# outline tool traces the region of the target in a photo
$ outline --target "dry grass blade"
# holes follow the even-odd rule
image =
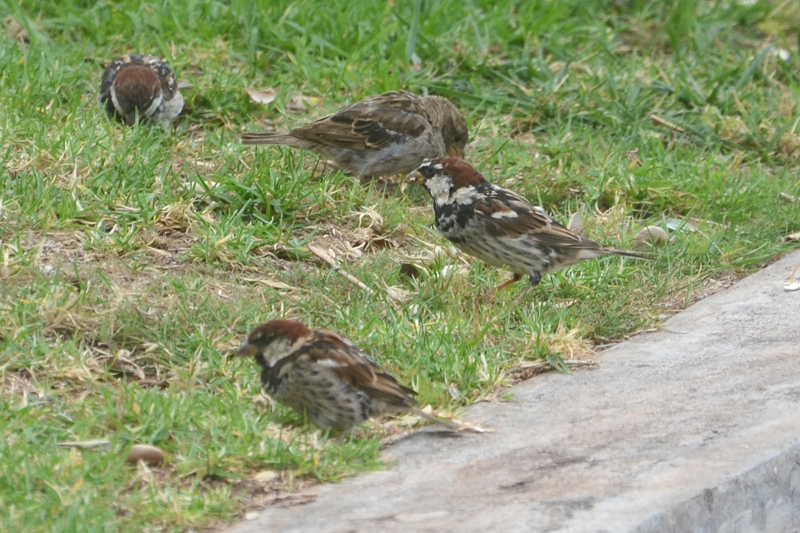
[[[800,290],[800,281],[796,281],[796,275],[800,267],[799,263],[794,269],[787,283],[784,287],[785,291],[790,292]]]
[[[333,268],[338,273],[350,282],[365,290],[371,294],[375,292],[358,279],[345,271],[338,265],[333,257],[331,257],[327,250],[313,244],[309,244],[308,249],[318,257]]]
[[[98,440],[80,441],[73,441],[59,442],[57,446],[65,447],[69,447],[81,449],[96,449],[101,448],[106,450],[110,449],[110,441],[106,439],[96,439]]]
[[[685,133],[685,130],[679,126],[668,120],[655,114],[651,114],[650,117],[652,121],[656,124],[681,133]]]

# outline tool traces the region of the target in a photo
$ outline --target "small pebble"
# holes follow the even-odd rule
[[[253,479],[258,482],[268,482],[278,477],[278,472],[271,470],[264,470],[259,472],[254,475]]]
[[[140,444],[134,444],[131,448],[126,461],[130,463],[137,464],[140,460],[149,465],[158,465],[164,462],[164,452],[155,446]]]
[[[646,245],[655,246],[662,245],[669,242],[669,236],[663,229],[657,226],[648,226],[637,233],[633,240],[632,246],[634,250],[639,251],[650,247]]]

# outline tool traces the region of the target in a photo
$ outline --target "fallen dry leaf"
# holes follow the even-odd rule
[[[792,195],[785,193],[781,192],[783,193],[779,193],[779,197],[782,202],[787,203],[792,203],[798,201],[798,198]]]
[[[406,303],[411,299],[412,295],[411,291],[395,286],[389,286],[384,283],[384,288],[386,292],[390,299],[398,303]]]
[[[253,476],[253,480],[258,482],[265,483],[273,480],[279,475],[277,471],[271,470],[264,470],[258,472]]]
[[[19,41],[23,43],[29,43],[29,40],[27,32],[23,26],[14,18],[9,16],[4,19],[4,22],[6,33],[10,39]]]
[[[687,230],[685,231],[695,232],[699,229],[686,221],[682,219],[676,218],[671,218],[666,220],[666,226],[669,230],[674,231]]]
[[[583,216],[580,212],[575,212],[571,216],[567,226],[569,230],[578,235],[582,238],[587,239],[589,238],[588,232],[586,230],[584,225]]]
[[[784,242],[800,242],[800,232],[796,232],[789,234],[784,237]]]
[[[272,89],[263,90],[259,90],[247,88],[246,91],[254,103],[262,104],[267,105],[274,101],[277,96],[277,92]]]
[[[318,98],[314,97],[311,97],[300,94],[301,95],[294,95],[286,106],[286,110],[292,112],[304,112],[308,110],[306,103],[312,104],[316,104],[318,102]]]

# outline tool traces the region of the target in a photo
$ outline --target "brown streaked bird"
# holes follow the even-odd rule
[[[404,91],[393,91],[365,99],[302,127],[287,132],[265,133],[247,133],[242,136],[242,143],[250,145],[282,145],[314,151],[331,160],[339,167],[356,176],[368,178],[408,173],[426,160],[444,156],[463,157],[468,139],[467,125],[461,113],[448,99],[437,96],[420,96]]]
[[[424,185],[434,202],[435,225],[458,249],[495,267],[507,266],[514,274],[513,278],[500,285],[498,290],[528,275],[532,286],[537,285],[544,274],[552,273],[585,260],[607,255],[615,255],[639,259],[652,259],[637,253],[606,246],[579,236],[557,222],[540,207],[513,192],[488,182],[482,174],[466,162],[452,158],[440,158],[423,164],[408,176],[408,182]]]
[[[130,126],[134,125],[137,120],[159,123],[166,126],[182,112],[184,105],[184,99],[180,92],[174,73],[167,63],[155,56],[131,54],[115,59],[105,68],[101,82],[99,96],[99,103],[110,117]]]
[[[416,392],[400,384],[350,341],[331,331],[322,329],[313,330],[299,322],[291,320],[275,320],[255,328],[236,352],[239,356],[254,356],[261,369],[261,381],[264,392],[276,400],[307,416],[309,420],[322,429],[349,430],[370,418],[407,411],[455,430],[459,428],[457,424],[436,418],[414,407]]]

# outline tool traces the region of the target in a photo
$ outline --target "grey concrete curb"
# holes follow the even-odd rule
[[[784,292],[783,285],[800,258],[798,251],[725,291],[709,297],[668,320],[660,331],[643,334],[601,353],[599,369],[567,375],[549,373],[514,387],[515,403],[472,405],[467,417],[495,430],[494,434],[445,437],[441,433],[421,432],[387,450],[399,462],[395,469],[355,477],[340,484],[313,487],[318,498],[304,506],[267,508],[254,520],[233,525],[228,533],[281,532],[451,531],[646,532],[800,532],[800,292]]]

